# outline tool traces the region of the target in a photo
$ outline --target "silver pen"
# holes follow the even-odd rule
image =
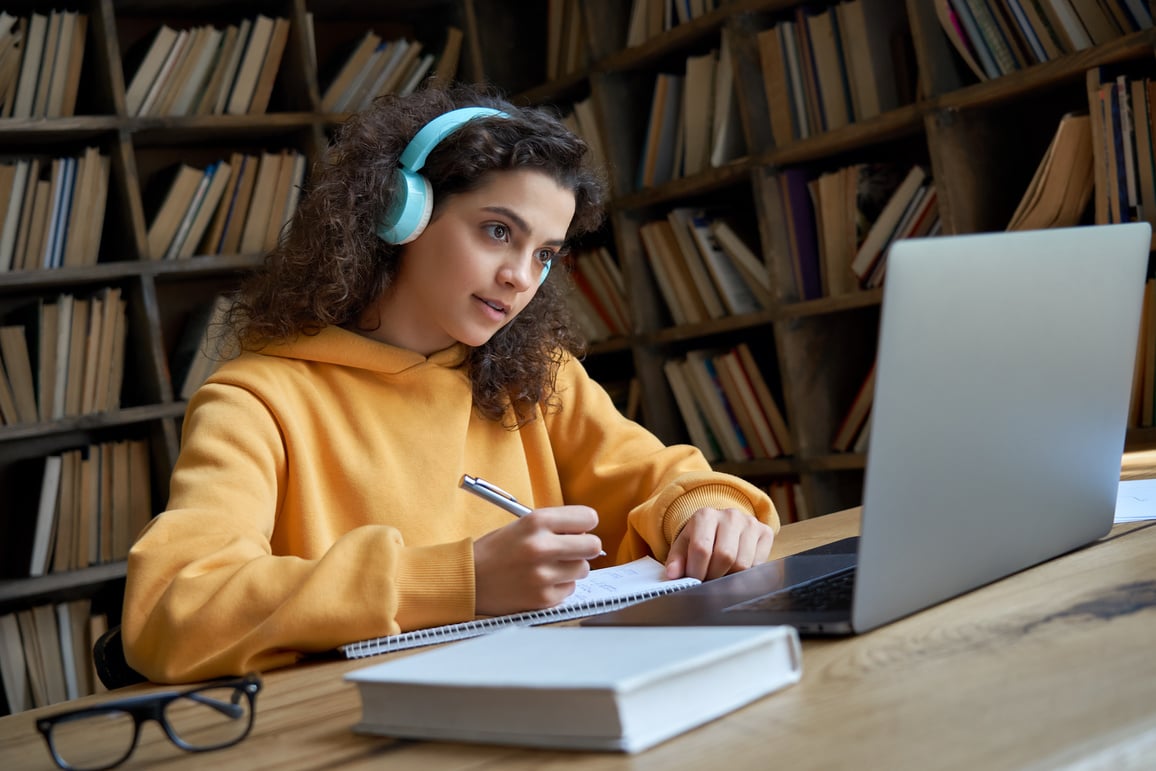
[[[480,478],[467,475],[463,475],[460,484],[462,488],[492,503],[519,518],[531,513],[531,509],[517,501],[513,495],[494,485]]]
[[[464,474],[460,482],[460,487],[492,503],[519,518],[531,513],[531,509],[522,504],[511,494],[499,487],[480,478]],[[607,554],[601,550],[597,556],[603,557]]]

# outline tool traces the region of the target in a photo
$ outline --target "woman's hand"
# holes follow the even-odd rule
[[[687,576],[707,580],[743,570],[769,559],[775,531],[748,513],[736,508],[718,509],[704,507],[695,512],[674,541],[666,561],[666,578],[676,578]]]
[[[573,593],[576,581],[586,576],[590,570],[588,561],[599,555],[601,544],[599,537],[588,533],[598,524],[597,513],[589,507],[572,505],[537,509],[523,517],[478,539],[474,545],[475,581],[475,610],[478,615],[500,615],[555,606]]]

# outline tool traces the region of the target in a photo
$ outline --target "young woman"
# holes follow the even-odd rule
[[[624,418],[576,359],[582,349],[564,310],[566,244],[601,224],[603,187],[582,142],[553,117],[465,87],[384,99],[347,123],[315,170],[289,230],[231,307],[230,334],[241,354],[222,364],[190,401],[167,508],[143,533],[130,554],[122,628],[127,661],[153,681],[178,682],[280,667],[348,642],[484,616],[548,607],[564,599],[590,568],[651,554],[666,563],[668,576],[718,577],[767,559],[778,520],[767,495],[740,479],[714,472],[693,446],[665,446],[640,426]],[[463,474],[477,475],[511,492],[534,511],[520,519],[458,488]]]

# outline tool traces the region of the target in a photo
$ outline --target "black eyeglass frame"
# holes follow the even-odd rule
[[[237,744],[248,736],[251,731],[256,711],[255,699],[263,684],[258,674],[251,673],[242,677],[215,681],[185,690],[148,694],[108,702],[96,706],[72,710],[41,718],[36,721],[36,727],[44,737],[51,756],[58,767],[67,771],[74,768],[59,755],[52,737],[52,730],[56,724],[84,719],[105,713],[126,713],[134,719],[133,741],[125,754],[116,761],[102,766],[86,767],[85,771],[102,771],[116,767],[129,759],[137,747],[142,724],[150,720],[156,721],[170,741],[179,748],[188,752],[202,752],[222,749]],[[248,701],[249,719],[244,731],[237,737],[212,746],[193,746],[181,739],[172,728],[165,714],[167,706],[178,699],[195,698],[200,692],[230,688],[244,694]],[[218,703],[208,704],[207,700],[203,702],[225,713],[228,706]]]

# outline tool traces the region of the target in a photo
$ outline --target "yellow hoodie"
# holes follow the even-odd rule
[[[151,522],[130,552],[122,626],[127,662],[154,682],[183,682],[284,666],[347,642],[474,618],[473,540],[511,521],[511,515],[457,487],[463,472],[494,481],[531,508],[579,502],[596,509],[607,564],[652,554],[661,561],[684,522],[701,506],[741,507],[777,529],[778,520],[768,496],[741,479],[713,472],[695,447],[666,446],[639,425],[624,418],[577,360],[567,359],[557,381],[562,406],[515,432],[474,413],[460,345],[425,357],[334,327],[225,362],[192,399],[184,422],[181,454],[173,471],[168,509]]]

